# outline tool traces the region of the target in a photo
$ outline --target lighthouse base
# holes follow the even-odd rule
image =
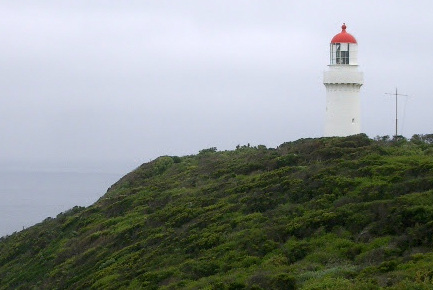
[[[360,83],[351,83],[341,84],[343,83],[335,84],[325,83],[327,92],[326,103],[325,128],[324,133],[324,137],[340,136],[342,137],[361,133],[360,106],[360,102],[359,93],[361,85]]]

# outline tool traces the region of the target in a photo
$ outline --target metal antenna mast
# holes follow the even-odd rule
[[[407,96],[409,95],[398,94],[397,88],[396,87],[395,93],[386,93],[384,94],[391,95],[395,95],[395,137],[399,136],[398,135],[398,96]]]

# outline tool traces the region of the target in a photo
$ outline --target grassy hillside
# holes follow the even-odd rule
[[[372,140],[363,134],[344,138],[303,139],[283,144],[277,148],[238,146],[237,150],[220,152],[213,148],[205,149],[195,156],[175,157],[164,156],[141,166],[115,183],[98,202],[87,208],[77,207],[23,231],[0,240],[0,289],[180,289],[377,289],[383,287],[394,289],[433,289],[433,139],[431,135],[414,136],[409,142],[403,138],[393,141],[383,138]]]

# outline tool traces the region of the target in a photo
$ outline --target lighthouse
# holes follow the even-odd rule
[[[328,70],[324,72],[323,82],[326,88],[326,108],[324,137],[341,136],[347,136],[361,133],[360,106],[360,96],[359,98],[360,89],[363,83],[363,74],[358,69],[357,55],[358,51],[358,45],[355,37],[346,32],[346,25],[342,24],[342,31],[333,37],[330,44],[330,62],[328,66]]]

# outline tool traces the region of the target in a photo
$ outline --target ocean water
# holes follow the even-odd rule
[[[40,172],[0,171],[0,236],[9,235],[16,231],[22,230],[42,221],[48,217],[55,217],[60,213],[65,211],[75,206],[88,206],[97,201],[100,197],[104,195],[108,188],[120,178],[123,174],[92,172]]]

